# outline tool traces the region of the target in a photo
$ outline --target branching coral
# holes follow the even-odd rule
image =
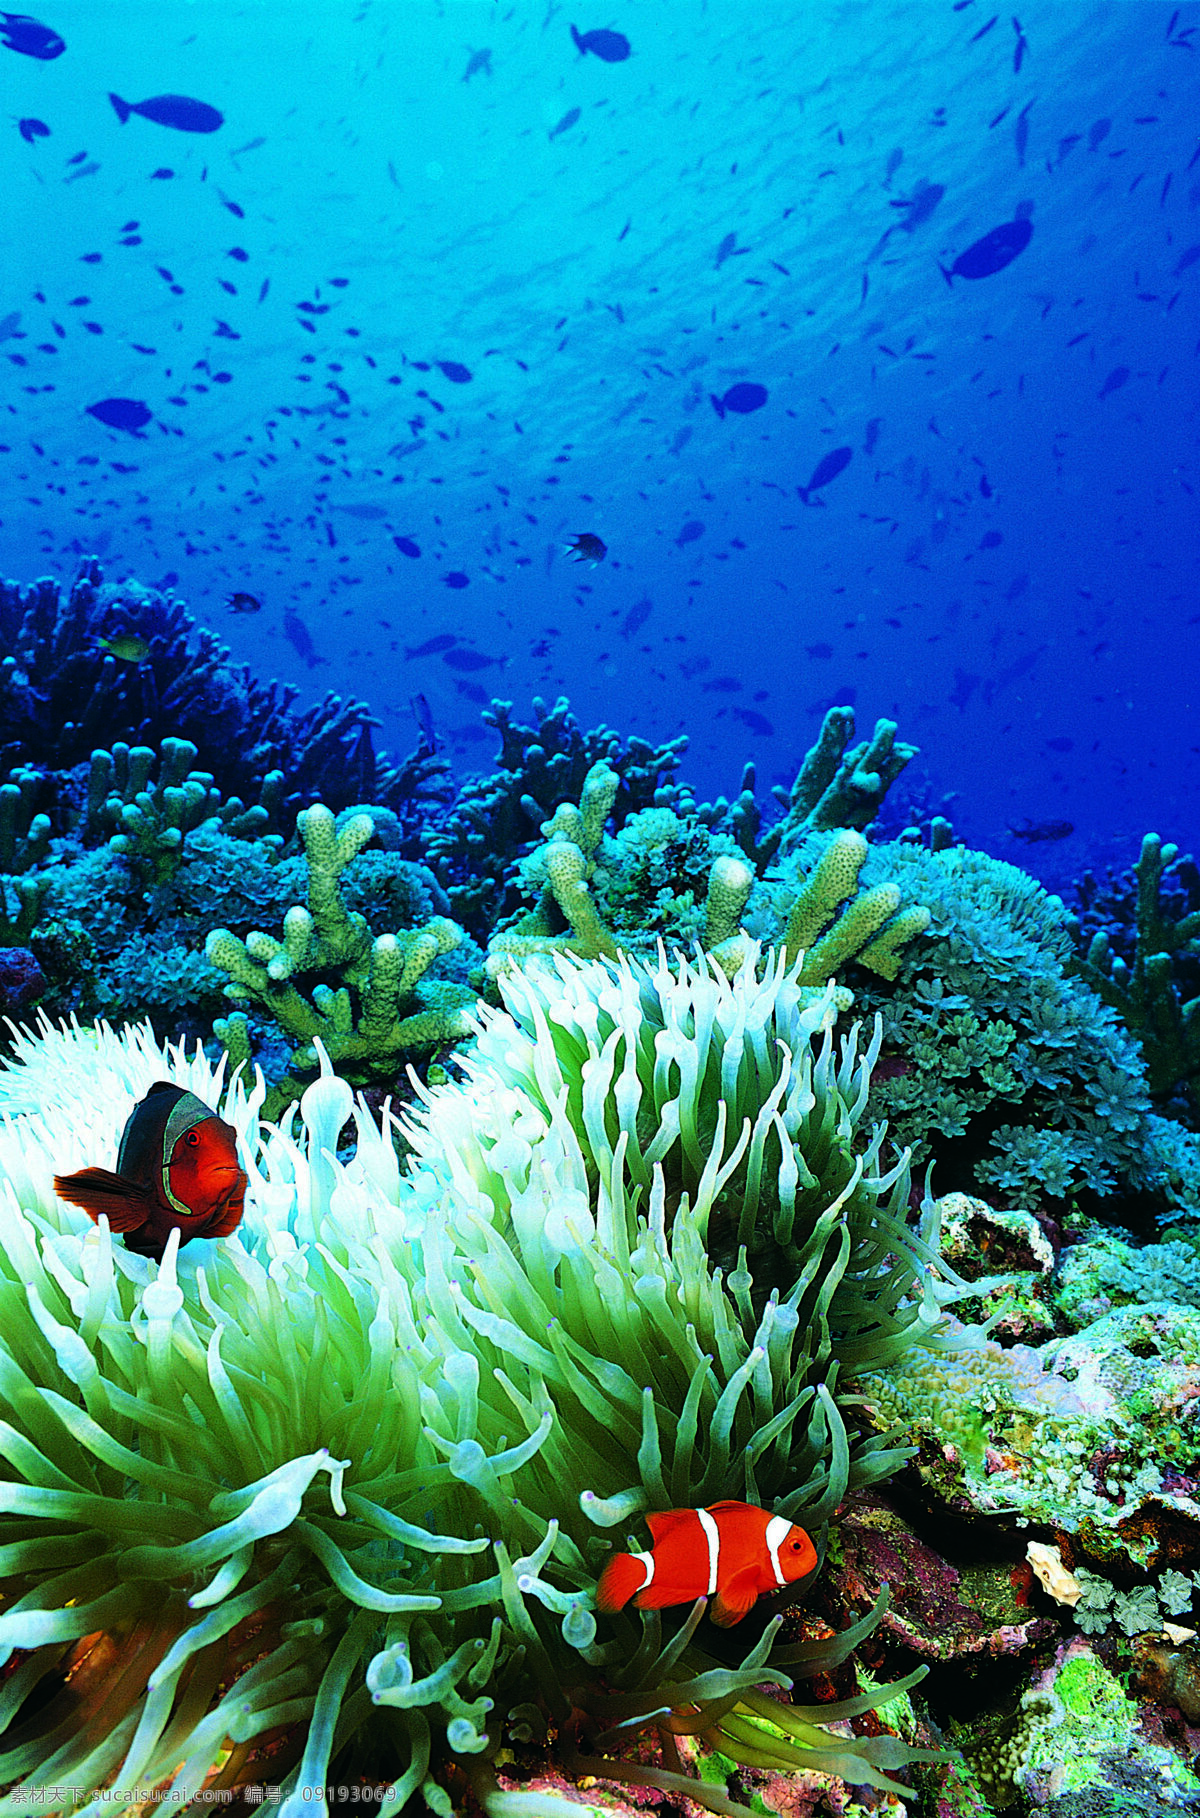
[[[307,906],[295,905],[284,916],[283,939],[253,931],[243,940],[226,928],[210,930],[204,947],[210,963],[228,975],[227,998],[261,1005],[293,1044],[292,1072],[273,1088],[271,1104],[276,1109],[300,1094],[303,1075],[317,1068],[316,1040],[350,1077],[360,1081],[395,1073],[401,1053],[458,1039],[467,1030],[462,1008],[474,995],[461,985],[425,977],[436,960],[459,945],[463,931],[445,917],[433,917],[420,929],[374,936],[363,915],[346,911],[340,892],[340,874],[373,835],[371,816],[357,813],[338,832],[332,812],[319,803],[301,813],[297,825],[304,842],[308,873]],[[218,1021],[215,1032],[237,1062],[250,1058],[249,1030],[244,1015]],[[302,994],[296,979],[315,974],[310,997]]]
[[[78,1030],[24,1039],[0,1095],[0,1564],[7,1578],[0,1643],[21,1651],[4,1692],[10,1786],[168,1787],[176,1800],[200,1788],[284,1778],[296,1818],[348,1745],[384,1750],[393,1811],[415,1796],[447,1814],[446,1765],[465,1771],[493,1818],[515,1809],[495,1777],[503,1747],[556,1733],[569,1767],[690,1794],[720,1812],[740,1811],[723,1791],[621,1758],[621,1740],[648,1723],[701,1732],[733,1760],[775,1768],[809,1764],[874,1786],[919,1753],[892,1736],[835,1736],[822,1722],[871,1710],[891,1689],[812,1709],[775,1704],[761,1687],[837,1664],[871,1624],[771,1659],[775,1620],[730,1668],[701,1651],[700,1609],[665,1643],[657,1613],[623,1614],[600,1628],[590,1604],[604,1533],[663,1500],[755,1493],[814,1526],[829,1517],[849,1482],[881,1475],[896,1460],[886,1441],[851,1446],[836,1403],[837,1353],[859,1364],[885,1360],[938,1319],[928,1239],[905,1228],[905,1165],[881,1171],[878,1133],[857,1152],[867,1063],[830,1038],[831,992],[814,1003],[779,964],[764,982],[660,965],[656,976],[560,959],[542,981],[506,979],[516,1017],[490,1012],[465,1080],[432,1092],[407,1129],[421,1156],[402,1177],[389,1135],[359,1103],[356,1160],[335,1159],[351,1089],[327,1070],[303,1098],[304,1139],[257,1121],[262,1088],[225,1097],[252,1186],[238,1234],[148,1263],[53,1199],[53,1170],[108,1160],[125,1111],[164,1072],[212,1102],[219,1087],[201,1054],[160,1056],[148,1035]],[[705,1247],[720,1224],[758,1255],[796,1259],[787,1291],[757,1292],[744,1258],[726,1280]]]
[[[1116,1010],[1139,1041],[1145,1058],[1150,1091],[1161,1098],[1181,1086],[1194,1093],[1200,1076],[1200,993],[1189,995],[1200,956],[1200,906],[1190,909],[1169,903],[1165,884],[1171,868],[1178,867],[1179,879],[1190,887],[1194,901],[1198,899],[1195,861],[1180,858],[1178,846],[1163,843],[1156,834],[1146,834],[1134,873],[1136,881],[1132,950],[1127,957],[1116,951],[1107,928],[1092,931],[1076,967],[1102,1000]]]

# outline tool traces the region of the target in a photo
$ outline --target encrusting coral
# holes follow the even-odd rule
[[[837,1735],[824,1724],[873,1710],[920,1674],[837,1705],[785,1705],[761,1688],[840,1663],[873,1622],[772,1655],[779,1617],[748,1638],[742,1664],[721,1666],[704,1650],[701,1601],[669,1641],[657,1611],[597,1620],[591,1598],[608,1531],[667,1503],[753,1495],[820,1531],[850,1484],[880,1477],[900,1458],[887,1439],[850,1443],[839,1408],[838,1365],[881,1363],[934,1332],[955,1284],[934,1274],[933,1230],[908,1228],[906,1163],[884,1167],[879,1130],[863,1141],[870,1057],[832,1039],[833,989],[808,993],[777,957],[763,979],[660,959],[655,970],[559,957],[539,975],[504,978],[510,1010],[486,1012],[462,1080],[430,1091],[404,1127],[417,1159],[401,1175],[390,1134],[327,1066],[302,1099],[303,1135],[258,1120],[264,1086],[224,1096],[250,1182],[245,1221],[231,1239],[168,1248],[160,1266],[135,1255],[53,1196],[51,1174],[109,1160],[124,1115],[164,1075],[214,1103],[222,1083],[201,1054],[161,1053],[147,1031],[41,1028],[0,1076],[0,1566],[6,1579],[0,1645],[19,1652],[2,1694],[7,1784],[57,1810],[49,1787],[160,1788],[173,1800],[250,1780],[285,1782],[284,1818],[297,1818],[349,1744],[386,1764],[386,1811],[418,1798],[448,1816],[447,1772],[464,1773],[493,1818],[548,1810],[500,1787],[506,1759],[549,1738],[567,1770],[684,1793],[722,1813],[746,1811],[721,1789],[622,1753],[640,1727],[698,1733],[727,1758],[771,1771],[806,1765],[886,1788],[889,1770],[928,1756],[891,1734]],[[338,1133],[354,1115],[355,1159],[337,1160]],[[710,1261],[710,1248],[736,1253],[728,1275]]]

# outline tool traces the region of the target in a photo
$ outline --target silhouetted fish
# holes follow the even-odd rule
[[[223,123],[223,116],[219,111],[207,104],[188,97],[168,94],[151,98],[131,105],[110,91],[109,98],[121,122],[125,123],[132,112],[155,123],[183,131],[198,133],[210,133],[218,130]]]
[[[700,538],[704,532],[705,525],[700,520],[689,520],[684,523],[676,539],[676,546],[681,547]]]
[[[463,384],[471,382],[472,374],[466,366],[454,361],[436,361],[436,365],[448,381],[457,384]]]
[[[652,602],[647,598],[643,598],[630,608],[620,629],[620,635],[628,641],[640,628],[652,612]]]
[[[25,117],[18,121],[19,132],[27,144],[34,144],[37,138],[50,136],[50,128],[41,120],[31,117]]]
[[[283,632],[302,659],[311,668],[328,661],[317,653],[307,627],[291,607],[287,607],[283,617]]]
[[[710,400],[719,417],[723,419],[727,411],[737,414],[748,414],[764,406],[768,400],[768,390],[760,384],[752,382],[739,382],[728,389],[720,399],[710,393]]]
[[[1029,843],[1042,843],[1058,841],[1067,837],[1074,831],[1074,824],[1064,820],[1049,820],[1035,823],[1027,818],[1021,826],[1009,827],[1008,832],[1013,836]]]
[[[39,60],[54,60],[66,50],[65,40],[49,27],[28,16],[17,13],[0,13],[0,42],[6,47]]]
[[[1026,218],[1019,218],[1000,225],[987,233],[962,252],[949,270],[939,264],[939,268],[949,286],[955,276],[970,280],[978,280],[995,274],[1004,269],[1029,244],[1033,230],[1032,222]]]
[[[807,485],[797,488],[798,495],[807,506],[809,502],[809,495],[827,485],[842,472],[851,461],[853,450],[848,447],[839,447],[826,454],[816,466]]]
[[[454,634],[436,634],[417,647],[406,647],[404,653],[405,659],[410,660],[440,653],[453,647],[458,641]]]
[[[579,120],[581,116],[581,109],[577,106],[567,111],[550,131],[547,137],[551,140],[572,128]]]
[[[469,81],[473,76],[481,71],[491,77],[493,73],[491,66],[491,48],[484,48],[472,53],[461,80],[465,83]]]
[[[570,29],[573,41],[581,54],[590,52],[603,61],[613,63],[625,60],[631,55],[631,44],[622,34],[608,29],[595,29],[581,34],[573,24]]]
[[[152,419],[152,413],[143,401],[115,397],[105,399],[86,407],[86,413],[90,414],[105,425],[136,434]]]
[[[460,672],[473,672],[488,667],[499,665],[504,659],[491,657],[467,648],[459,647],[447,651],[443,657],[443,662],[448,666]]]
[[[393,536],[393,542],[399,552],[411,559],[419,558],[421,553],[419,546],[410,538],[401,536]]]

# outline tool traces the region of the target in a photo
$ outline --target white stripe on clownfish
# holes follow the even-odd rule
[[[707,1509],[698,1507],[695,1511],[707,1541],[709,1570],[706,1595],[712,1596],[717,1588],[720,1550],[720,1537],[717,1523]]]
[[[635,1595],[648,1587],[654,1578],[655,1570],[655,1560],[652,1552],[635,1552],[630,1556],[643,1565],[645,1575],[642,1582],[631,1595]]]
[[[780,1566],[779,1547],[790,1531],[793,1525],[787,1517],[780,1515],[774,1515],[767,1524],[764,1535],[769,1557],[777,1586],[782,1587],[786,1582]]]

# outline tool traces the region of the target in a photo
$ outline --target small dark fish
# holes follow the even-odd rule
[[[839,447],[829,452],[819,461],[806,486],[797,488],[798,495],[805,504],[809,504],[809,495],[827,485],[843,471],[851,461],[853,452],[850,447]]]
[[[581,55],[590,52],[601,60],[610,63],[625,61],[631,54],[630,42],[622,34],[608,29],[595,29],[581,34],[573,24],[570,29],[573,42]]]
[[[466,366],[454,361],[437,361],[435,363],[447,381],[457,384],[465,384],[471,382],[472,374]]]
[[[39,60],[54,60],[66,50],[65,40],[49,27],[28,16],[17,13],[0,13],[0,43],[6,47]]]
[[[1107,118],[1101,118],[1094,122],[1089,130],[1088,137],[1088,147],[1089,151],[1095,151],[1111,131],[1111,120]]]
[[[442,659],[445,664],[459,672],[474,672],[484,668],[499,665],[503,659],[491,657],[465,647],[458,647],[447,651]]]
[[[318,655],[307,627],[291,607],[287,607],[283,617],[283,632],[310,669],[328,660]]]
[[[732,711],[734,716],[738,719],[753,733],[758,736],[772,736],[775,728],[767,718],[757,711],[736,706]]]
[[[980,238],[959,255],[949,270],[939,264],[943,276],[950,287],[955,276],[970,280],[978,280],[995,274],[1007,267],[1029,244],[1034,229],[1029,218],[1018,218],[1000,225]]]
[[[743,685],[741,681],[731,676],[719,676],[702,684],[702,692],[733,693],[742,691]]]
[[[866,428],[863,453],[868,457],[872,454],[877,443],[883,419],[879,418],[874,418],[869,420]]]
[[[1101,400],[1123,387],[1130,377],[1130,369],[1125,366],[1118,366],[1110,371],[1097,395]]]
[[[676,547],[681,547],[700,538],[704,533],[705,526],[700,520],[689,520],[684,523],[676,540]]]
[[[115,634],[112,638],[97,638],[98,647],[120,661],[136,665],[144,661],[149,654],[150,646],[148,640],[137,634],[129,632]]]
[[[461,80],[466,83],[476,74],[482,71],[490,77],[494,74],[491,65],[491,48],[484,48],[472,53]]]
[[[20,329],[21,314],[18,310],[10,313],[0,320],[0,341],[18,334]]]
[[[902,148],[897,148],[890,153],[887,160],[883,187],[888,188],[893,178],[903,161],[904,153]]]
[[[710,400],[719,417],[723,419],[728,410],[736,414],[748,414],[764,406],[768,400],[768,390],[760,384],[752,382],[740,382],[730,387],[720,399],[710,393]]]
[[[144,402],[125,398],[114,397],[105,399],[86,407],[86,412],[108,426],[136,434],[152,419],[152,413]]]
[[[50,128],[41,120],[31,117],[25,117],[18,120],[18,126],[21,136],[26,143],[33,144],[37,138],[50,136]]]
[[[111,1232],[124,1235],[126,1248],[160,1262],[172,1230],[178,1231],[180,1246],[196,1237],[218,1238],[233,1233],[241,1219],[248,1178],[238,1163],[236,1131],[191,1092],[161,1080],[153,1085],[128,1118],[121,1137],[116,1172],[94,1166],[54,1180],[55,1191],[65,1200],[82,1208],[95,1222],[105,1215]]]
[[[236,591],[230,595],[226,603],[228,610],[235,613],[255,613],[262,610],[262,602],[257,596],[245,591]]]
[[[1001,532],[992,529],[983,536],[978,546],[979,550],[987,550],[999,547],[1003,541],[1003,536]]]
[[[437,749],[432,713],[427,697],[421,692],[410,698],[410,704],[421,735],[421,755],[432,755]]]
[[[141,103],[129,104],[110,91],[109,98],[121,122],[125,123],[131,114],[136,114],[155,123],[183,131],[197,133],[210,133],[220,129],[224,118],[219,111],[207,104],[188,97],[170,94],[149,98]]]
[[[335,506],[334,509],[361,521],[376,522],[384,519],[388,516],[387,508],[380,505],[363,502],[354,502],[349,504]]]
[[[736,233],[730,232],[724,236],[716,252],[714,269],[719,269],[723,262],[737,250],[736,243]]]
[[[404,653],[405,660],[411,660],[443,652],[454,646],[458,641],[454,634],[436,634],[417,647],[406,647]]]
[[[461,571],[449,571],[442,578],[445,585],[454,590],[460,590],[465,588],[470,584],[468,575]]]
[[[575,533],[573,541],[566,546],[565,553],[571,555],[576,562],[587,561],[593,568],[606,557],[607,547],[600,538],[592,532]]]
[[[581,109],[577,106],[567,111],[547,135],[550,140],[571,129],[581,119]]]
[[[1027,818],[1022,826],[1008,827],[1008,832],[1014,837],[1030,843],[1041,843],[1057,841],[1068,837],[1074,830],[1074,824],[1064,820],[1049,820],[1035,823]]]
[[[620,628],[620,635],[627,640],[631,639],[646,621],[653,609],[651,599],[643,598],[631,607]]]
[[[1180,256],[1173,270],[1173,275],[1177,276],[1200,260],[1200,243],[1186,249]]]
[[[420,557],[421,553],[419,546],[411,538],[400,536],[393,536],[393,543],[400,553],[411,559],[416,559]]]
[[[172,168],[164,167],[158,167],[151,174],[151,180],[159,180],[172,179],[175,173]]]
[[[899,223],[901,230],[910,233],[930,218],[945,194],[945,189],[943,185],[920,182],[909,199],[898,199],[892,203],[893,207],[902,208],[906,211],[903,221]]]

